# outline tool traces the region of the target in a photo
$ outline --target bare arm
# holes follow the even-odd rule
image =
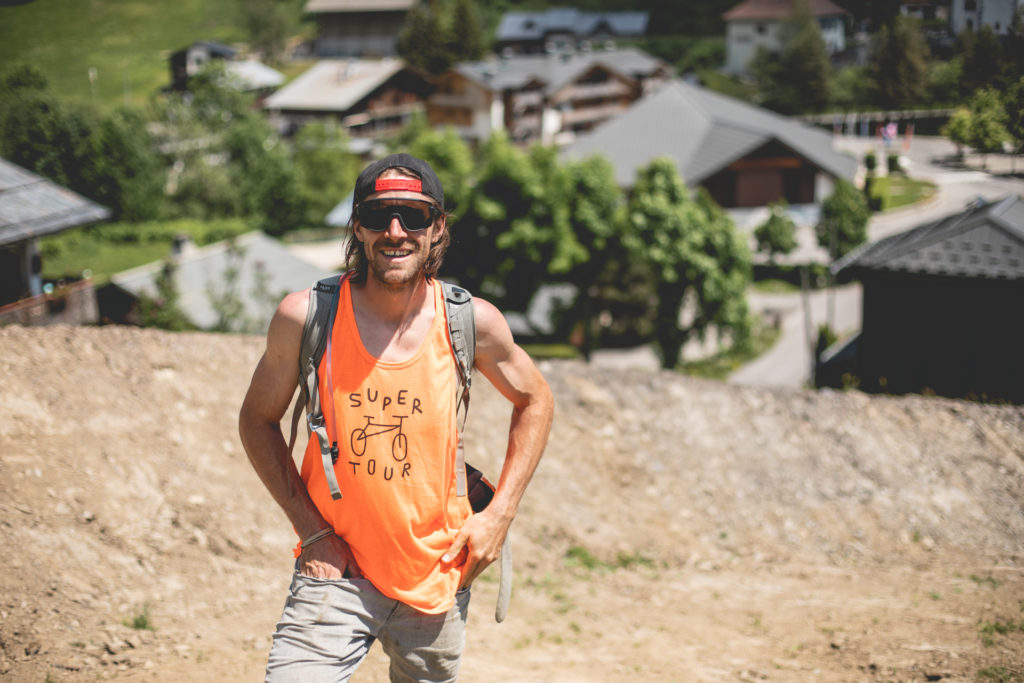
[[[469,548],[462,584],[467,586],[490,564],[496,560],[522,497],[543,453],[553,418],[554,404],[552,395],[546,381],[531,359],[514,341],[507,323],[498,309],[484,300],[474,299],[477,334],[475,366],[514,405],[505,460],[493,500],[486,509],[469,520],[446,553],[446,558],[457,558],[464,545]]]
[[[240,411],[239,430],[243,446],[253,467],[273,498],[281,507],[301,538],[307,538],[316,532],[329,526],[311,499],[290,454],[280,427],[280,421],[290,405],[298,380],[298,359],[309,294],[309,290],[288,295],[278,307],[269,327],[266,349],[256,368]],[[336,578],[345,574],[358,575],[358,569],[346,544],[335,535],[305,548],[299,560],[303,573],[324,578]]]

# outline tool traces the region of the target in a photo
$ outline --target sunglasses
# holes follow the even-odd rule
[[[356,215],[361,226],[369,231],[380,232],[387,230],[393,218],[397,217],[404,230],[409,231],[418,231],[426,229],[442,214],[433,204],[426,200],[402,200],[410,203],[395,204],[393,200],[373,200],[362,203],[356,207]]]

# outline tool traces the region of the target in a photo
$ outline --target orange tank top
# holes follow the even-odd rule
[[[344,281],[332,334],[332,395],[322,401],[330,435],[341,451],[334,468],[343,498],[333,501],[325,479],[319,446],[315,437],[307,445],[300,474],[321,514],[350,546],[363,575],[383,593],[426,613],[440,613],[452,608],[462,573],[462,566],[441,565],[439,560],[471,513],[467,499],[456,495],[454,470],[457,438],[455,398],[456,366],[448,339],[445,309],[440,283],[431,279],[435,318],[425,339],[413,357],[401,362],[384,362],[372,356],[363,346],[353,312],[349,282]],[[319,369],[320,386],[325,388],[325,358]]]

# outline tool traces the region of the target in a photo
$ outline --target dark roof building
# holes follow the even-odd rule
[[[586,12],[571,8],[554,8],[546,11],[528,12],[508,12],[503,15],[495,33],[495,51],[505,54],[522,54],[552,52],[564,53],[595,45],[602,45],[616,39],[642,37],[647,32],[648,12]]]
[[[44,178],[5,160],[0,158],[0,306],[8,311],[0,311],[0,321],[17,320],[24,322],[35,322],[45,318],[45,301],[41,271],[40,238],[61,232],[67,229],[108,219],[110,213],[108,209]],[[92,297],[91,284],[88,293]],[[20,307],[14,311],[10,306]]]
[[[577,159],[602,154],[613,164],[617,181],[624,187],[632,187],[637,171],[663,155],[675,160],[680,175],[690,187],[704,186],[721,206],[727,208],[763,206],[782,198],[790,204],[814,204],[831,193],[832,182],[837,178],[853,180],[858,161],[834,150],[831,137],[821,130],[681,80],[675,80],[637,102],[625,112],[579,138],[565,149],[564,155]]]
[[[238,59],[237,51],[228,46],[211,41],[199,41],[187,47],[172,53],[170,60],[171,82],[170,89],[181,91],[187,88],[189,79],[214,60],[222,61],[229,84],[243,91],[260,91],[267,92],[284,82],[283,74],[256,60],[248,59]]]
[[[215,59],[227,61],[234,59],[237,53],[233,48],[213,41],[198,41],[193,44],[172,53],[169,60],[171,75],[171,90],[184,90],[187,86],[189,78],[197,73],[209,62]]]
[[[977,201],[963,211],[868,245],[836,262],[832,270],[859,278],[863,284],[862,333],[844,349],[831,349],[824,359],[818,383],[836,385],[844,373],[855,376],[864,390],[898,393],[930,391],[944,396],[1001,399],[1024,403],[1024,197],[1010,195],[993,202]]]
[[[417,0],[308,0],[303,11],[317,22],[317,33],[314,50],[316,55],[322,57],[372,57],[393,56],[397,54],[397,41],[409,12],[417,4]]]

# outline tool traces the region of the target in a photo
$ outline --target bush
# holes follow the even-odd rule
[[[892,152],[887,155],[887,169],[890,174],[902,173],[902,168],[900,165],[898,153]]]
[[[865,188],[865,194],[870,211],[875,212],[884,211],[887,205],[887,200],[889,193],[889,178],[871,176],[866,179]]]
[[[871,150],[865,154],[864,161],[865,167],[868,173],[872,173],[876,170],[877,164],[877,156],[875,151]]]

